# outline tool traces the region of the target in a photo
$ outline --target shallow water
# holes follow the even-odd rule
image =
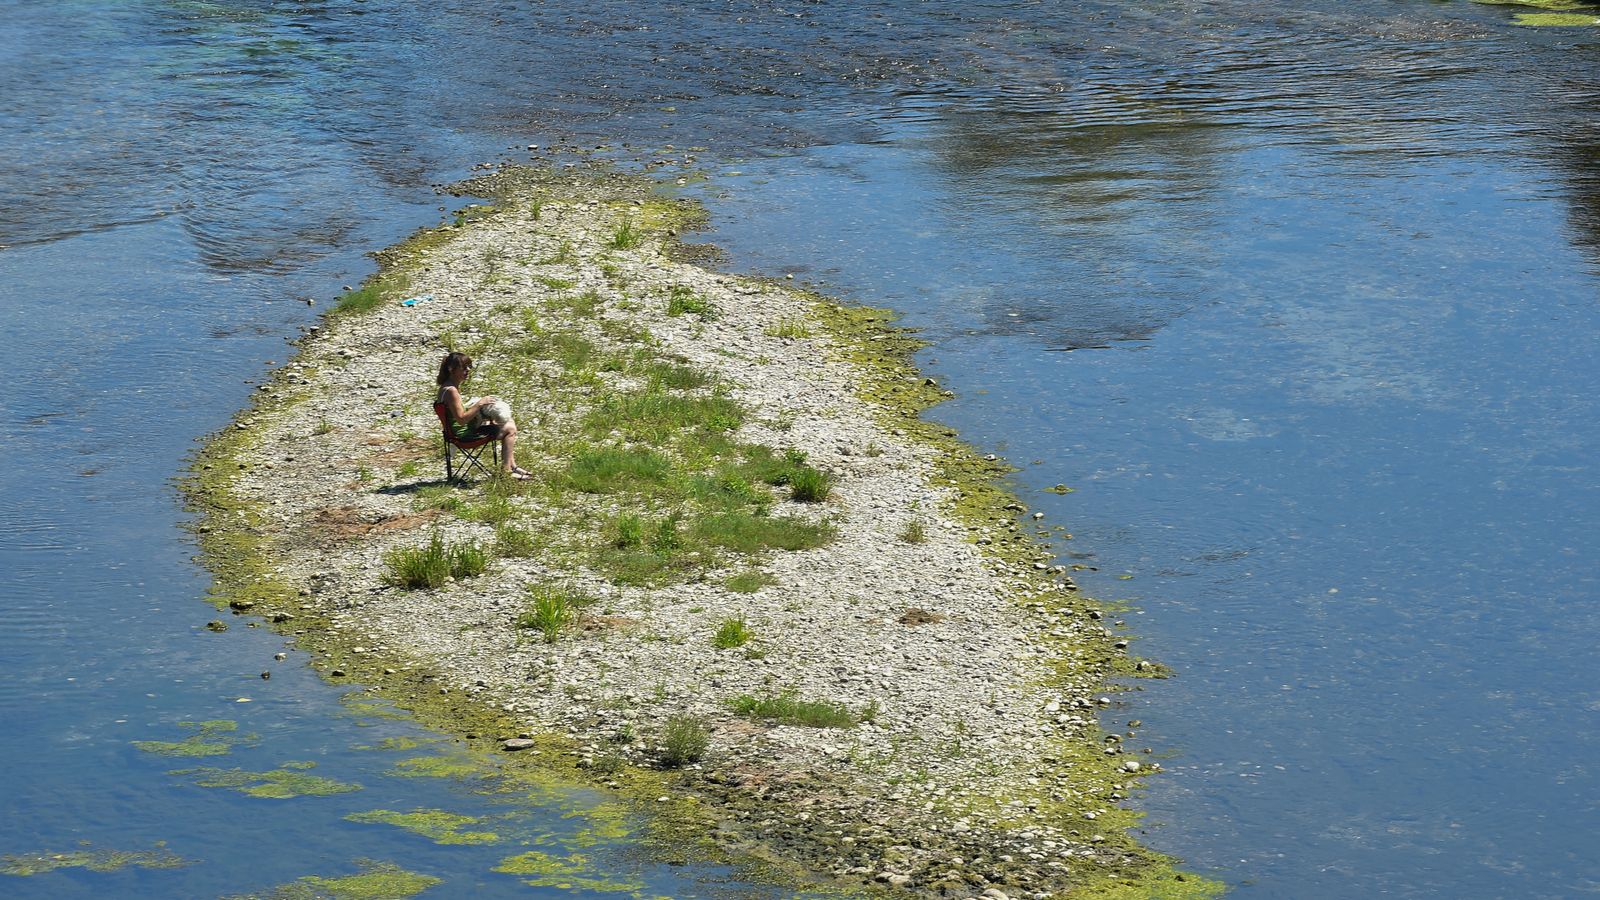
[[[181,870],[64,871],[3,882],[17,896],[238,894],[380,858],[488,893],[545,892],[488,870],[513,848],[448,846],[342,816],[372,808],[505,812],[461,785],[392,777],[392,752],[351,749],[414,727],[348,714],[338,695],[243,620],[216,636],[169,482],[194,439],[223,423],[320,302],[369,270],[361,256],[439,215],[430,187],[532,143],[596,147],[628,165],[656,158],[710,176],[684,189],[707,200],[736,268],[788,273],[854,299],[896,306],[933,342],[923,362],[960,396],[934,414],[1017,464],[1026,500],[1075,534],[1060,547],[1091,594],[1126,602],[1137,649],[1179,673],[1127,696],[1108,724],[1134,719],[1170,774],[1149,783],[1147,840],[1252,897],[1568,897],[1599,890],[1600,690],[1595,671],[1600,372],[1593,359],[1600,196],[1593,104],[1600,80],[1600,31],[1516,28],[1508,8],[1432,2],[1213,3],[916,3],[431,4],[426,14],[356,2],[0,2],[0,259],[18,388],[0,398],[2,658],[0,759],[14,775],[0,820],[0,854],[93,847],[147,851],[158,841],[195,864]],[[200,764],[266,770],[296,759],[364,791],[280,802],[201,788],[167,770]],[[179,721],[235,718],[259,743],[195,762],[152,757],[127,742],[183,739]],[[678,897],[716,889],[622,853],[589,867]],[[524,836],[556,831],[567,805],[517,816]]]

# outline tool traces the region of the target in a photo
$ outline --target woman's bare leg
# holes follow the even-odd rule
[[[508,421],[504,424],[501,438],[502,470],[506,473],[513,473],[516,469],[514,453],[515,439],[517,430],[514,421]]]

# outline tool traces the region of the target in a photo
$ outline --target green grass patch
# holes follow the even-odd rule
[[[569,461],[564,480],[566,486],[583,493],[609,494],[629,489],[649,494],[664,485],[674,472],[671,462],[664,454],[649,449],[607,447],[579,451]]]
[[[735,714],[749,718],[773,722],[777,724],[813,727],[852,727],[867,719],[867,714],[853,711],[841,703],[830,701],[800,699],[795,691],[787,691],[779,694],[760,697],[745,694],[735,698],[728,704]]]
[[[759,446],[741,447],[743,460],[739,470],[746,476],[773,486],[789,486],[797,474],[809,468],[806,452],[791,447],[780,454],[770,448]]]
[[[686,314],[692,314],[706,321],[714,320],[719,315],[716,306],[708,299],[696,294],[689,288],[679,285],[671,288],[666,307],[666,314],[671,317],[677,317]]]
[[[675,361],[648,358],[639,359],[643,354],[635,354],[635,359],[630,363],[624,365],[622,370],[643,377],[658,387],[681,390],[697,389],[713,383],[712,378],[704,373]]]
[[[547,330],[537,323],[528,329],[528,336],[509,349],[512,355],[552,361],[569,371],[593,367],[600,354],[594,343],[573,330]]]
[[[687,483],[688,496],[709,507],[732,510],[748,507],[760,514],[770,508],[773,499],[770,493],[759,487],[749,479],[736,467],[725,466],[712,473],[691,476]]]
[[[632,585],[650,585],[662,583],[669,576],[697,566],[706,561],[704,548],[686,546],[685,535],[681,529],[682,512],[676,512],[653,522],[637,514],[624,514],[613,521],[608,531],[607,541],[594,555],[591,562],[593,568],[613,583]]]
[[[645,326],[610,318],[605,318],[597,321],[600,330],[609,338],[620,343],[644,346],[654,346],[655,338]]]
[[[598,291],[592,289],[579,294],[560,294],[544,301],[546,308],[553,311],[563,311],[577,318],[588,319],[597,316],[603,304],[603,300]]]
[[[1505,5],[1531,7],[1553,10],[1569,10],[1589,7],[1593,4],[1576,0],[1474,0],[1474,2],[1487,5]]]
[[[414,494],[413,504],[418,510],[438,509],[453,513],[459,512],[466,504],[461,493],[453,484],[432,484],[419,487]]]
[[[369,280],[359,288],[346,292],[337,299],[334,312],[338,314],[356,314],[374,310],[384,303],[390,294],[393,284],[384,280]]]
[[[731,576],[724,580],[723,586],[731,591],[742,593],[754,593],[767,586],[776,583],[776,578],[767,573],[752,569]]]
[[[508,524],[502,524],[496,530],[496,551],[499,556],[511,558],[531,558],[537,556],[544,544],[539,537],[529,530]]]
[[[1578,14],[1574,13],[1545,12],[1545,13],[1517,13],[1513,21],[1518,25],[1538,27],[1591,27],[1600,26],[1600,17],[1591,13]]]
[[[449,570],[452,577],[459,578],[476,577],[486,571],[489,559],[489,551],[475,542],[468,542],[449,546]]]
[[[734,400],[719,394],[688,394],[671,392],[662,384],[651,384],[642,390],[613,393],[603,398],[584,420],[588,433],[598,438],[615,431],[632,440],[655,444],[667,443],[679,433],[692,431],[727,432],[739,428],[745,413]]]
[[[606,548],[597,553],[592,561],[593,568],[610,582],[621,585],[642,586],[658,585],[666,582],[672,573],[683,568],[688,561],[681,558],[647,549],[629,549],[625,550]]]
[[[712,642],[718,649],[731,649],[745,645],[754,637],[746,621],[743,617],[726,619],[722,622],[713,637]]]
[[[913,519],[906,524],[899,534],[899,538],[904,542],[914,544],[920,544],[925,542],[927,538],[925,528],[921,520]]]
[[[822,546],[833,537],[834,532],[831,526],[821,523],[811,523],[792,517],[760,515],[752,512],[731,511],[708,514],[694,521],[688,531],[698,543],[748,554],[753,554],[771,548],[794,551]]]
[[[570,240],[562,240],[554,254],[538,261],[537,265],[552,265],[567,264],[576,261],[576,255],[574,247]]]
[[[508,496],[500,495],[490,495],[475,503],[461,503],[455,511],[458,516],[464,520],[493,525],[499,525],[515,517],[517,511]]]

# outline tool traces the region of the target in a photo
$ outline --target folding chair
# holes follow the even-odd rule
[[[471,471],[476,471],[486,478],[491,477],[491,471],[482,465],[481,458],[486,445],[490,450],[495,468],[499,467],[500,436],[498,427],[487,426],[493,430],[483,435],[475,433],[463,438],[456,435],[450,412],[444,403],[434,403],[434,410],[442,425],[447,480],[460,481]],[[458,464],[453,457],[458,453],[462,459]]]

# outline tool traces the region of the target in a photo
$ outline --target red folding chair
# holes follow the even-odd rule
[[[433,408],[442,425],[445,454],[447,480],[463,480],[468,473],[476,471],[486,478],[493,476],[491,471],[482,464],[481,459],[485,446],[489,448],[494,465],[499,468],[500,435],[498,426],[481,426],[474,432],[465,437],[458,436],[448,407],[443,403],[435,403]],[[454,454],[459,454],[462,459],[459,463],[454,460]]]

